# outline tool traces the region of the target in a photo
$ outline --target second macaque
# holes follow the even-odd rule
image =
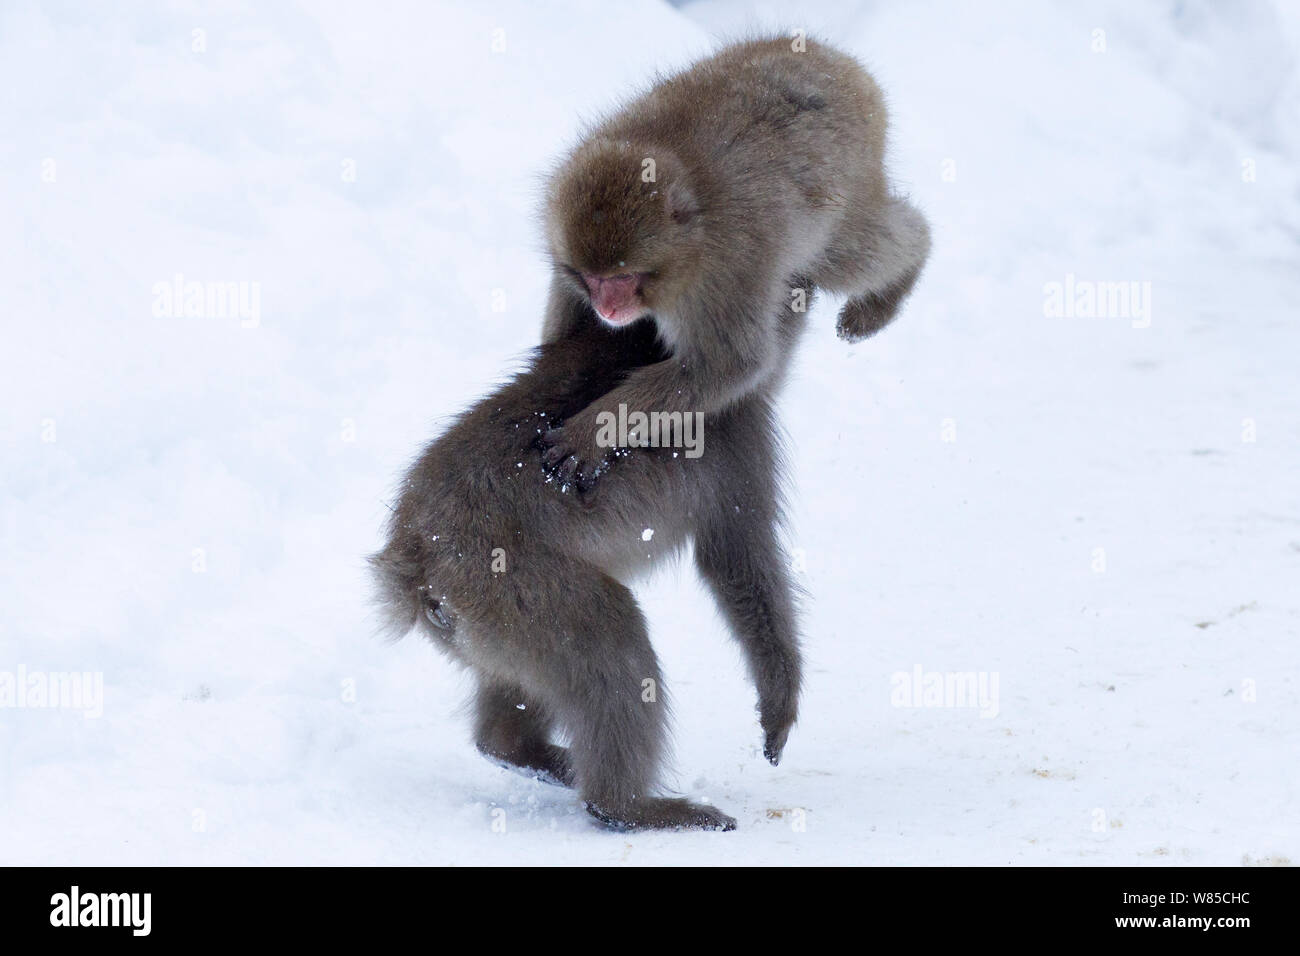
[[[590,493],[616,450],[598,440],[601,411],[715,413],[768,382],[783,348],[775,319],[792,300],[813,290],[790,288],[788,276],[804,276],[817,288],[849,296],[836,324],[841,337],[856,342],[887,325],[911,290],[929,253],[929,228],[919,211],[889,190],[883,166],[887,114],[879,88],[855,59],[821,44],[777,39],[736,44],[659,84],[595,127],[560,165],[548,185],[547,236],[554,272],[542,341],[551,343],[571,333],[575,322],[600,321],[614,327],[652,320],[669,358],[632,372],[622,383],[542,437],[544,459],[563,486]]]

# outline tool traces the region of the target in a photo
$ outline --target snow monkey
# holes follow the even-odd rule
[[[593,129],[558,167],[549,184],[545,223],[554,272],[543,340],[563,337],[579,300],[610,326],[652,321],[670,354],[667,360],[638,370],[617,388],[567,419],[546,437],[545,463],[586,493],[607,469],[613,449],[597,445],[598,413],[626,408],[714,413],[763,387],[779,360],[776,324],[782,302],[797,294],[786,283],[790,275],[803,275],[818,288],[849,296],[836,325],[842,338],[858,342],[890,322],[915,282],[929,252],[929,226],[914,206],[890,194],[883,167],[887,110],[877,85],[853,58],[810,40],[777,39],[737,44],[656,85]]]
[[[478,748],[493,760],[576,790],[592,815],[614,828],[734,829],[735,821],[716,807],[662,794],[658,778],[667,743],[667,697],[643,614],[626,583],[687,545],[743,652],[757,695],[766,760],[778,763],[797,713],[801,668],[790,572],[778,543],[780,456],[774,407],[815,287],[847,293],[838,330],[855,341],[887,324],[915,281],[927,252],[926,223],[912,207],[888,193],[881,166],[885,113],[876,85],[850,57],[810,42],[801,53],[777,40],[736,45],[661,83],[599,127],[562,164],[550,184],[548,225],[556,272],[539,347],[525,371],[460,416],[412,465],[402,485],[383,548],[372,560],[389,624],[400,633],[417,626],[477,678],[474,729]],[[699,456],[636,436],[613,450],[597,442],[598,412],[616,412],[620,403],[634,410],[703,415],[706,441]]]

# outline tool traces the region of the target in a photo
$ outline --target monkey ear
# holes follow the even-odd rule
[[[694,195],[688,186],[680,182],[673,182],[667,186],[665,203],[667,213],[674,223],[681,225],[689,224],[699,214],[699,208]]]

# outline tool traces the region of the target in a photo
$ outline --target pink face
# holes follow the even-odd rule
[[[583,273],[581,277],[589,292],[592,304],[599,316],[612,325],[623,326],[648,313],[641,299],[641,285],[644,274],[624,274],[608,276],[600,276]]]

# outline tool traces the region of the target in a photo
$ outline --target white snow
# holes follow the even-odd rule
[[[86,671],[103,679],[102,717],[72,707],[0,706],[0,863],[847,863],[1230,864],[1298,859],[1300,664],[1300,9],[1293,2],[804,4],[635,1],[613,18],[602,3],[49,5],[19,0],[0,6],[3,309],[0,677]],[[737,833],[617,835],[599,830],[570,793],[501,770],[476,755],[461,706],[468,682],[422,640],[379,641],[362,557],[375,548],[402,467],[445,421],[513,368],[537,338],[546,280],[536,216],[539,177],[587,119],[650,77],[710,50],[713,36],[767,25],[821,32],[868,62],[890,97],[893,175],[933,221],[935,255],[900,320],[877,338],[852,348],[834,338],[835,300],[820,300],[782,404],[793,460],[789,547],[804,588],[808,677],[802,716],[779,768],[768,767],[739,658],[686,561],[641,591],[675,706],[675,787],[738,817]],[[1049,317],[1048,284],[1134,282],[1150,291],[1150,316]],[[243,310],[159,308],[157,289],[182,281],[242,283]]]

